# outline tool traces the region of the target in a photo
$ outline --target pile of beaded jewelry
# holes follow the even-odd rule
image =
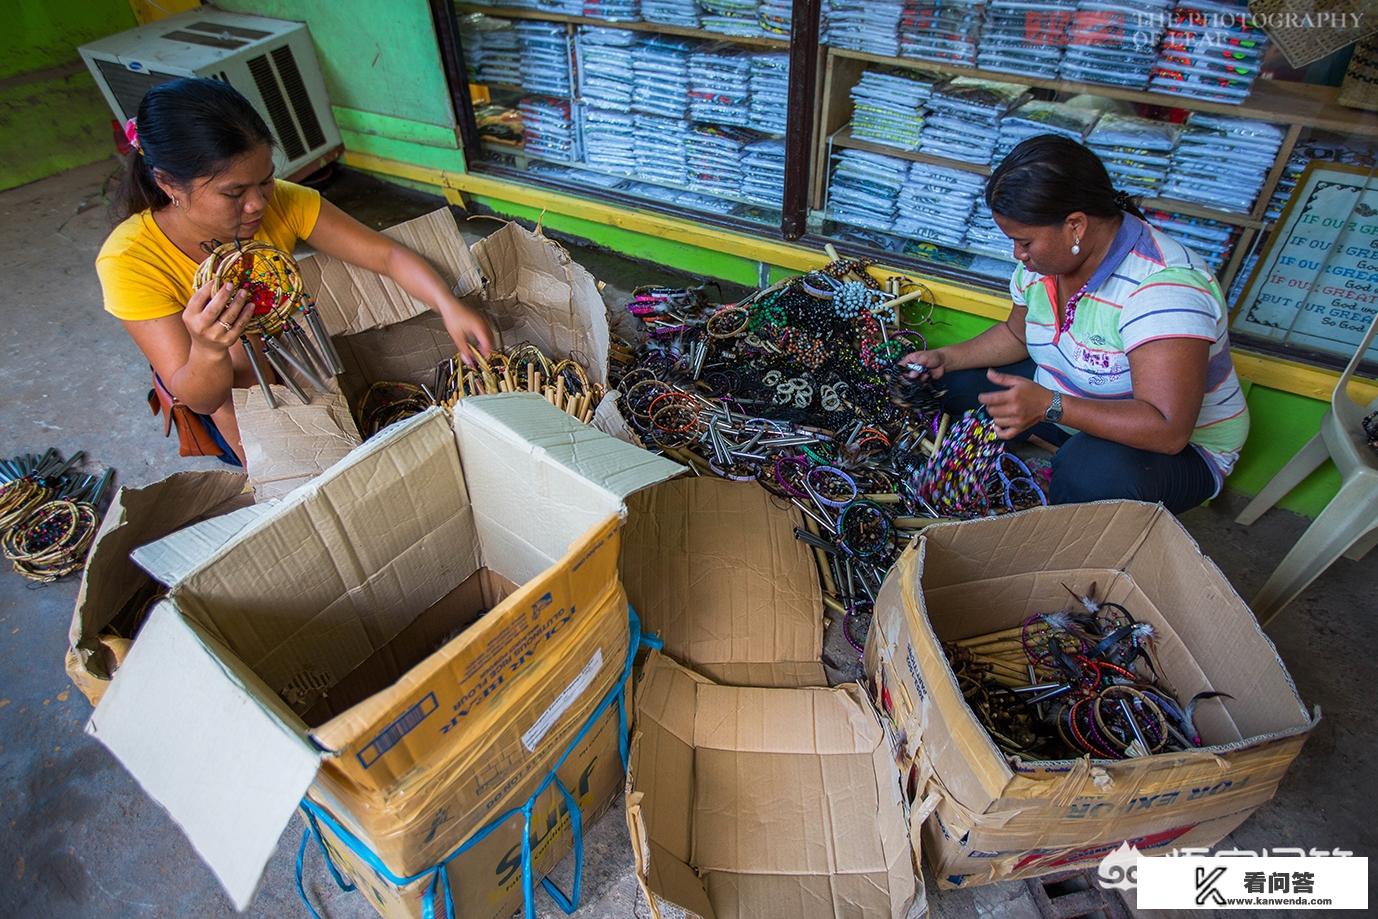
[[[1154,649],[1156,635],[1151,624],[1137,621],[1122,604],[1096,598],[1095,584],[1083,596],[1067,588],[1076,601],[1072,608],[1028,616],[1018,627],[944,643],[944,648],[965,699],[1002,751],[1012,758],[1063,759],[1087,756],[1097,759],[1120,759],[1202,747],[1203,741],[1194,717],[1199,706],[1208,700],[1233,698],[1217,691],[1200,691],[1184,704],[1168,683]]]
[[[50,449],[41,456],[30,454],[0,461],[0,548],[17,573],[33,582],[51,582],[81,569],[100,522],[104,495],[114,475],[113,468],[98,476],[76,472],[85,456],[79,451],[66,461],[56,449]]]
[[[240,340],[268,405],[277,408],[260,356],[304,404],[311,400],[289,370],[293,371],[319,391],[327,391],[327,380],[343,372],[343,364],[309,294],[304,290],[298,265],[292,255],[264,241],[239,240],[214,247],[198,268],[194,282],[197,288],[211,282],[217,288],[229,282],[235,289],[247,289],[255,315]],[[299,315],[306,324],[306,330],[296,321]]]

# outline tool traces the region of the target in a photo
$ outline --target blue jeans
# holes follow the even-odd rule
[[[1213,497],[1217,484],[1208,462],[1197,449],[1189,445],[1174,456],[1142,450],[1080,432],[1074,434],[1052,423],[1042,422],[1012,438],[1014,444],[1035,435],[1059,448],[1051,461],[1053,473],[1049,499],[1052,504],[1067,504],[1109,499],[1128,499],[1162,503],[1174,513],[1182,513]],[[946,373],[938,383],[948,389],[943,399],[944,409],[954,416],[979,405],[978,395],[1001,388],[987,380],[986,369],[971,369]],[[1033,379],[1036,366],[1031,359],[996,369],[1004,373]]]

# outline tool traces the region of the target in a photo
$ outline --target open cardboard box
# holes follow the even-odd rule
[[[131,561],[130,551],[160,539],[199,520],[218,517],[252,504],[252,497],[243,494],[246,477],[241,472],[179,472],[146,486],[121,487],[115,494],[94,539],[82,575],[69,632],[69,647],[65,662],[68,675],[93,706],[98,704],[141,626],[144,609],[157,594],[160,585]]]
[[[313,401],[304,405],[282,385],[272,387],[278,406],[270,409],[259,388],[235,390],[233,396],[251,480],[259,500],[281,496],[319,474],[363,441],[352,412],[373,383],[383,381],[433,385],[435,365],[455,355],[455,347],[439,316],[387,278],[327,255],[315,254],[300,261],[304,289],[314,292],[318,310],[346,369],[330,393],[307,391]],[[468,247],[448,207],[383,230],[425,258],[453,290],[487,314],[501,348],[530,341],[551,356],[582,355],[591,382],[606,385],[610,335],[605,307],[595,280],[555,242],[512,222]]]
[[[1159,506],[1131,501],[1041,508],[997,518],[933,525],[901,557],[879,594],[864,660],[868,680],[904,769],[908,795],[936,797],[936,811],[923,827],[923,847],[942,887],[969,885],[1088,867],[1127,841],[1145,855],[1218,842],[1270,798],[1318,718],[1306,709],[1275,649],[1243,601],[1170,512]],[[1158,660],[1182,701],[1211,688],[1234,697],[1202,705],[1195,718],[1207,747],[1121,760],[1013,761],[1001,754],[963,698],[939,642],[987,634],[1019,624],[1028,615],[1067,608],[1067,587],[1085,592],[1094,582],[1099,598],[1117,602],[1156,630]],[[918,845],[920,827],[911,824],[911,836]]]
[[[510,395],[465,399],[451,415],[436,408],[391,428],[218,543],[197,526],[139,550],[138,562],[170,586],[169,598],[156,607],[87,727],[178,822],[241,910],[246,906],[290,816],[308,790],[348,828],[405,860],[426,833],[456,844],[539,780],[598,702],[620,680],[627,651],[627,608],[616,570],[624,496],[681,471],[681,467],[579,424],[535,395]]]
[[[664,900],[708,919],[820,919],[843,916],[902,918],[924,912],[923,884],[915,876],[900,785],[880,722],[859,686],[795,688],[732,687],[717,684],[656,653],[646,661],[637,694],[637,718],[627,779],[627,815],[640,883],[656,917]]]

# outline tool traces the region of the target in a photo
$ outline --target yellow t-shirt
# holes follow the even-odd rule
[[[123,320],[149,320],[177,314],[183,311],[194,290],[194,277],[199,263],[174,246],[154,220],[151,211],[146,210],[130,216],[114,229],[103,244],[96,260],[96,269],[102,286],[105,310]],[[275,181],[274,192],[254,237],[289,252],[313,231],[319,215],[321,198],[318,191],[280,179]]]

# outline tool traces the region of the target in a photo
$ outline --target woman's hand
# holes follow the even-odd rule
[[[191,338],[191,350],[226,355],[229,349],[244,333],[254,314],[246,289],[235,291],[231,283],[226,283],[217,290],[213,288],[213,282],[208,282],[193,294],[182,314],[182,320]]]
[[[445,309],[443,314],[446,328],[455,344],[460,358],[466,365],[473,366],[472,354],[476,351],[486,359],[492,351],[494,342],[492,329],[486,317],[478,311],[462,303],[457,302]]]
[[[995,425],[998,437],[1008,440],[1043,420],[1052,400],[1051,391],[1027,378],[1002,373],[990,368],[987,374],[989,381],[1007,388],[979,395],[978,399],[987,409]]]
[[[940,379],[945,371],[946,357],[942,348],[931,350],[926,350],[909,353],[899,360],[900,366],[908,370],[907,377],[915,379],[926,373],[932,380]]]

